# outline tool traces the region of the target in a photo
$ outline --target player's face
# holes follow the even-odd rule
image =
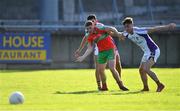
[[[133,33],[133,24],[125,24],[124,27],[126,32],[131,33]]]
[[[91,25],[86,27],[87,32],[92,33],[94,32],[94,25]]]
[[[95,26],[97,21],[96,19],[95,19],[91,19],[91,21],[92,21]]]

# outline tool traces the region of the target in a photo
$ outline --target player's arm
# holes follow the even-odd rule
[[[109,34],[112,36],[118,37],[120,41],[121,40],[125,40],[126,37],[124,36],[122,32],[118,32],[118,30],[114,27],[110,26],[106,26],[105,29],[108,33]]]
[[[126,38],[124,34],[122,33],[124,32],[118,32],[119,34],[119,38],[118,36],[119,40],[123,40],[123,42]]]
[[[124,40],[125,38],[121,32],[117,32],[119,31],[114,27],[110,26],[104,26],[105,28],[105,30],[109,35],[117,37],[121,40]]]
[[[113,35],[117,37],[119,36],[119,33],[115,27],[111,26],[104,26],[104,29],[108,34]]]
[[[159,31],[163,31],[170,30],[174,29],[176,26],[176,24],[175,23],[171,23],[167,25],[157,26],[148,28],[147,31],[149,33],[151,33]]]
[[[88,42],[88,47],[84,54],[81,56],[77,58],[76,62],[81,62],[89,55],[93,52],[93,46],[89,43]]]
[[[84,47],[87,41],[85,36],[84,36],[81,42],[79,47],[75,52],[74,54],[76,58],[79,57],[80,53]]]

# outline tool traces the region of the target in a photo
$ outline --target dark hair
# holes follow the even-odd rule
[[[87,20],[89,20],[96,19],[96,15],[94,14],[90,14],[87,18]]]
[[[126,17],[122,22],[123,25],[128,24],[133,24],[133,18],[131,17]]]
[[[85,27],[87,27],[91,25],[93,25],[92,21],[89,20],[85,22]]]

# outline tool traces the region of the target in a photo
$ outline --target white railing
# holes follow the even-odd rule
[[[62,29],[66,30],[71,29],[80,29],[80,30],[84,29],[84,27],[83,23],[80,25],[76,25],[72,23],[73,24],[68,23],[70,24],[63,25],[63,22],[61,25],[61,22],[46,22],[34,21],[36,22],[26,20],[18,21],[13,20],[8,22],[8,20],[6,21],[1,21],[0,19],[0,28],[3,29],[28,29],[32,30],[30,29],[45,30],[55,30]],[[167,21],[160,21],[152,22],[148,21],[148,22],[144,20],[145,21],[135,21],[136,25],[138,26],[151,27],[149,26],[161,25],[171,23]],[[173,22],[177,23],[177,28],[180,28],[180,21],[178,20]],[[120,25],[113,25],[114,26],[121,29],[123,27],[120,23]],[[112,25],[113,24],[106,24],[108,25]]]

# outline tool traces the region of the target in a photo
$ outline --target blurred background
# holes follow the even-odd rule
[[[90,14],[96,14],[99,22],[108,25],[115,26],[119,31],[123,31],[123,28],[121,22],[125,17],[129,16],[133,17],[136,26],[144,27],[148,27],[158,25],[162,25],[167,24],[173,22],[177,24],[177,28],[173,31],[157,32],[151,35],[152,39],[157,43],[161,50],[161,55],[155,67],[180,67],[180,24],[180,0],[0,0],[0,30],[1,34],[8,33],[50,33],[51,42],[49,45],[50,50],[46,52],[49,53],[48,59],[42,61],[34,62],[27,62],[25,57],[25,61],[18,61],[14,62],[13,60],[9,59],[5,61],[0,61],[0,69],[39,69],[80,68],[94,68],[93,59],[93,55],[89,56],[84,62],[80,63],[74,62],[75,58],[73,56],[74,52],[78,47],[84,34],[84,24],[86,17]],[[136,46],[128,40],[121,42],[115,39],[121,57],[122,67],[138,67],[142,57],[142,51]],[[0,50],[5,50],[3,46]]]

